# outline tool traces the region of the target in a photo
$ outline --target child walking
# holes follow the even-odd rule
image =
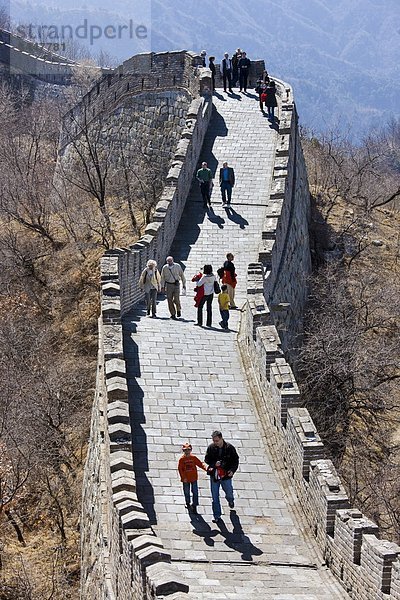
[[[187,509],[197,515],[197,507],[199,503],[198,498],[198,474],[197,467],[201,468],[206,471],[207,467],[199,458],[192,454],[192,445],[186,442],[182,447],[183,454],[178,461],[178,469],[181,479]],[[191,492],[192,494],[192,505],[190,501]]]
[[[224,329],[228,330],[229,310],[230,302],[226,284],[221,286],[221,291],[218,296],[218,300],[220,311],[221,317],[220,326]]]

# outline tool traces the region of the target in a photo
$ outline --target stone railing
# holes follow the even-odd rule
[[[297,130],[297,116],[290,87],[280,81],[281,105],[279,132],[271,191],[267,206],[267,214],[260,242],[259,263],[248,265],[248,283],[246,309],[242,322],[239,345],[245,362],[251,362],[254,383],[258,392],[255,396],[261,423],[275,450],[277,460],[285,465],[287,479],[298,497],[306,521],[328,566],[341,582],[351,598],[358,600],[400,600],[400,547],[393,543],[378,539],[378,526],[352,507],[332,462],[325,454],[325,449],[307,409],[302,408],[302,399],[291,367],[285,358],[291,357],[291,341],[301,333],[303,309],[307,298],[306,279],[311,270],[308,238],[309,196],[306,172]]]

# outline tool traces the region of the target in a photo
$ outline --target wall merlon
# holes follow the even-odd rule
[[[287,445],[287,450],[290,454],[290,461],[286,452],[286,462],[291,462],[293,469],[292,476],[299,480],[309,480],[310,466],[311,461],[319,460],[325,458],[324,446],[307,409],[299,407],[289,408],[287,412],[287,421],[286,425],[287,429],[286,439]]]
[[[279,218],[282,212],[282,209],[284,200],[282,199],[269,199],[266,209],[266,218]]]
[[[277,199],[282,199],[285,197],[286,185],[286,178],[279,178],[273,180],[271,185],[270,198],[269,203]]]
[[[130,510],[120,516],[122,527],[127,530],[132,530],[136,531],[140,529],[144,530],[150,526],[150,522],[146,514],[142,512],[137,510],[132,506]]]
[[[340,509],[336,511],[336,516],[334,534],[334,542],[344,561],[360,566],[361,550],[364,535],[369,534],[376,535],[380,532],[378,526],[372,521],[366,517],[359,511],[355,509]]]
[[[262,240],[271,240],[275,241],[277,229],[278,227],[278,217],[273,217],[267,216],[264,222],[262,234]]]
[[[114,376],[106,380],[106,386],[108,399],[108,403],[117,400],[128,402],[128,388],[127,383],[125,377]]]
[[[126,377],[126,365],[125,360],[116,358],[105,361],[105,370],[106,380],[116,376],[121,377]]]
[[[141,504],[138,500],[136,495],[132,492],[120,492],[112,497],[114,498],[121,495],[121,500],[117,502],[114,499],[114,503],[120,515],[120,516],[124,515],[128,513],[133,509],[137,512],[139,512],[146,516],[147,516],[146,512]],[[150,528],[150,523],[146,527]],[[138,529],[142,529],[142,527]]]
[[[279,157],[289,156],[289,152],[290,136],[288,135],[280,135],[278,139],[278,142],[276,152],[276,156]]]
[[[378,590],[386,594],[390,593],[392,574],[392,565],[400,555],[400,548],[397,544],[384,540],[379,540],[375,535],[367,534],[363,536],[361,551],[361,566],[365,571],[372,589]]]
[[[396,600],[400,600],[400,560],[397,560],[392,563],[391,590],[391,599]]]
[[[309,486],[308,490],[309,498],[309,502],[312,509],[308,515],[311,520],[312,525],[318,529],[316,534],[321,543],[325,543],[325,534],[332,535],[334,530],[336,510],[340,508],[350,508],[348,497],[341,483],[331,460],[318,460],[310,462]]]
[[[109,281],[102,284],[101,288],[103,296],[108,297],[112,297],[119,296],[120,294],[120,285],[112,281]]]
[[[111,485],[113,494],[120,492],[136,492],[136,484],[133,473],[126,469],[121,469],[111,474]]]
[[[115,452],[110,458],[110,470],[112,474],[122,469],[133,472],[133,462],[132,453],[126,451],[122,451]]]
[[[163,544],[161,539],[153,535],[141,535],[132,542],[131,543],[132,548],[136,552],[142,549],[146,548],[150,546],[154,546],[163,549]]]
[[[122,327],[119,325],[103,324],[102,328],[103,332],[103,338],[104,356],[106,360],[114,358],[118,358],[123,359]]]
[[[118,269],[118,256],[112,256],[104,255],[100,260],[100,265],[101,281],[113,281],[117,282],[119,274]]]
[[[108,427],[108,431],[110,442],[114,442],[119,446],[115,448],[115,452],[116,451],[129,448],[122,448],[127,444],[131,444],[131,430],[130,425],[122,422],[116,423],[110,423]]]
[[[178,574],[173,572],[170,567],[162,563],[159,563],[146,567],[146,575],[148,583],[148,587],[153,597],[167,597],[172,600],[174,597],[176,600],[179,598],[184,599],[189,591],[189,587]]]
[[[171,556],[169,553],[155,545],[150,545],[136,551],[135,550],[135,555],[141,565],[142,569],[147,567],[153,564],[161,562],[165,562],[169,563],[171,560]]]
[[[109,425],[113,425],[121,423],[129,424],[130,420],[129,413],[129,407],[127,401],[122,401],[118,400],[109,403],[107,409],[107,420]]]
[[[272,265],[272,256],[273,248],[276,240],[271,239],[267,239],[263,238],[259,245],[259,251],[258,258],[259,262],[263,264],[266,269],[270,269]],[[265,232],[262,233],[265,235]]]

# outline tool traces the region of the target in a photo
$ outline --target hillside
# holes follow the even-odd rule
[[[203,47],[220,58],[225,50],[232,52],[238,46],[245,48],[251,58],[265,58],[269,72],[293,84],[302,123],[318,131],[336,126],[343,131],[352,126],[355,137],[360,138],[363,131],[375,126],[378,120],[386,120],[392,115],[398,115],[400,45],[399,41],[400,21],[400,4],[395,0],[373,2],[369,0],[342,0],[333,4],[327,0],[289,1],[255,0],[245,3],[234,0],[227,5],[220,0],[204,0],[200,6],[192,0],[152,0],[152,5],[122,0],[114,4],[86,2],[83,8],[79,3],[70,2],[67,11],[61,1],[29,3],[19,0],[13,4],[11,17],[15,23],[70,24],[76,28],[86,17],[89,22],[103,28],[108,24],[129,24],[130,20],[151,27],[151,38],[140,40],[123,36],[118,40],[107,39],[103,36],[89,44],[89,50],[96,55],[102,50],[122,61],[136,52],[153,50],[160,51],[186,48],[200,51]],[[83,38],[74,42],[85,43]]]

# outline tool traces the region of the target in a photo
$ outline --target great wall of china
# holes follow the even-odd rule
[[[177,143],[163,193],[144,235],[128,249],[107,251],[101,262],[101,306],[97,380],[83,490],[82,528],[82,564],[81,597],[85,600],[113,600],[203,597],[191,593],[191,587],[155,530],[154,524],[138,498],[132,425],[129,362],[124,345],[123,318],[143,300],[138,285],[139,276],[149,257],[162,264],[172,245],[191,189],[193,178],[213,115],[209,71],[199,67],[200,59],[195,53],[175,52],[171,53],[140,55],[127,61],[111,76],[104,76],[67,119],[79,123],[79,115],[88,108],[93,119],[107,108],[110,116],[129,95],[134,104],[146,93],[173,120]],[[396,544],[379,539],[377,526],[350,504],[343,486],[302,401],[291,366],[291,340],[301,329],[302,315],[307,296],[306,278],[311,270],[308,241],[309,197],[307,178],[298,132],[297,114],[291,86],[277,80],[280,93],[279,130],[276,134],[272,171],[266,175],[263,217],[257,224],[257,260],[248,261],[237,347],[252,395],[260,429],[267,440],[268,452],[281,473],[282,485],[294,499],[294,508],[309,544],[341,585],[342,595],[294,596],[300,598],[339,597],[357,600],[400,600],[400,549]],[[264,67],[260,61],[253,64],[252,77]],[[206,589],[204,597],[239,598],[231,594],[206,596]],[[173,442],[179,453],[180,437]],[[28,73],[32,73],[30,56]]]

